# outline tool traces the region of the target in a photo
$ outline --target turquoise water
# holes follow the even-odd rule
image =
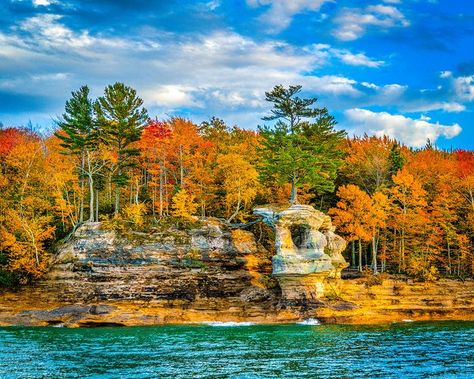
[[[358,378],[362,377],[397,378],[474,378],[474,322],[438,322],[434,323],[405,323],[377,326],[319,325],[248,326],[210,326],[206,325],[119,328],[72,329],[58,328],[28,328],[22,327],[0,328],[0,378],[182,378]]]

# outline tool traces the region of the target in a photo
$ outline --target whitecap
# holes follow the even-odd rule
[[[223,322],[215,321],[211,321],[209,322],[203,322],[202,324],[210,326],[221,327],[227,327],[246,326],[251,326],[256,324],[252,322]]]
[[[304,320],[296,323],[299,325],[320,325],[320,321],[315,318],[311,318]]]

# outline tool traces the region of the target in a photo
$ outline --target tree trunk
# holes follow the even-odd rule
[[[159,200],[160,204],[159,209],[159,215],[161,219],[163,216],[163,212],[164,184],[164,176],[162,163],[160,162],[159,184]]]
[[[356,259],[355,246],[355,241],[352,241],[351,244],[351,263],[352,267],[357,267]]]
[[[115,193],[115,201],[114,212],[114,216],[117,217],[119,216],[120,198],[120,188],[116,188]]]
[[[80,206],[79,219],[79,223],[82,223],[84,218],[84,186],[85,188],[84,179],[84,174],[85,158],[84,151],[82,151],[81,158],[81,166],[80,175],[81,191]]]
[[[184,189],[184,175],[183,158],[183,148],[184,147],[180,146],[179,150],[180,158],[179,156],[180,162],[180,189]]]
[[[236,209],[232,215],[227,219],[227,222],[230,223],[237,215],[240,209],[241,204],[240,197],[237,203]]]
[[[95,192],[96,199],[95,214],[95,221],[98,222],[99,220],[99,192],[97,189]]]
[[[359,253],[359,258],[358,271],[361,272],[362,272],[362,246],[360,238],[358,241]]]
[[[293,176],[291,179],[291,190],[290,205],[293,205],[298,204],[297,197],[297,188],[295,184],[295,179]]]
[[[138,205],[139,201],[139,179],[137,176],[136,181],[136,185],[135,200],[135,204]]]
[[[165,168],[164,173],[164,189],[165,205],[166,216],[170,215],[169,214],[169,200],[168,185],[168,181],[167,172]]]
[[[452,270],[451,255],[451,251],[450,247],[449,238],[447,238],[447,244],[448,260],[448,273],[451,274],[452,274]]]
[[[89,185],[89,191],[90,195],[89,200],[89,222],[93,222],[94,220],[94,203],[95,199],[94,194],[94,183],[92,174],[89,173],[88,177]]]
[[[238,195],[238,199],[235,212],[228,218],[227,222],[230,223],[237,215],[240,210],[241,202],[241,194],[240,187],[238,187],[239,189]],[[239,181],[240,183],[240,180]]]
[[[376,236],[374,235],[372,239],[372,261],[373,273],[376,274],[377,272],[377,249]]]

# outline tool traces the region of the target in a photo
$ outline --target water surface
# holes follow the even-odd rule
[[[317,325],[237,325],[223,326],[209,325],[79,329],[53,328],[28,328],[22,327],[0,328],[0,379],[17,378],[358,378],[362,377],[383,378],[474,378],[474,322],[433,322],[429,323],[404,323],[379,326]]]

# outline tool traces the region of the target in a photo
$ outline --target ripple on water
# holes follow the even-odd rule
[[[322,377],[327,378],[355,377],[392,378],[474,378],[474,323],[457,322],[419,323],[415,322],[378,326],[314,325],[247,325],[243,327],[207,325],[83,329],[51,328],[0,328],[0,379],[19,378],[202,378],[214,377],[243,378],[307,378]]]

